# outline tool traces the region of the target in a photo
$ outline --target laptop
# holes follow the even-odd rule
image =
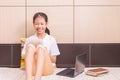
[[[62,71],[57,73],[56,75],[64,76],[73,78],[82,73],[83,71],[84,73],[85,66],[85,62],[84,64],[86,57],[87,59],[87,54],[85,53],[81,54],[76,56],[75,64],[75,68],[68,68]]]

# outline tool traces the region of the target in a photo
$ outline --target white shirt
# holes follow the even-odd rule
[[[55,38],[54,38],[50,35],[46,34],[46,35],[43,39],[39,39],[35,33],[34,35],[33,35],[28,38],[27,39],[25,42],[24,47],[22,51],[22,55],[25,55],[26,51],[26,47],[28,43],[29,44],[32,40],[40,40],[40,43],[42,40],[42,44],[47,48],[49,54],[52,55],[60,55],[60,52],[57,45]]]

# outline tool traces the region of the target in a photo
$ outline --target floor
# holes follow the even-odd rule
[[[74,78],[65,77],[56,75],[56,73],[62,70],[64,70],[64,68],[57,68],[54,74],[49,76],[44,76],[43,75],[42,80],[120,80],[120,67],[103,67],[109,70],[109,73],[96,77],[85,75],[85,73],[87,70],[95,68],[95,67],[92,68],[86,68],[84,72],[76,77]],[[18,68],[4,68],[6,67],[2,68],[1,66],[0,71],[0,80],[25,80],[25,72],[22,70]]]

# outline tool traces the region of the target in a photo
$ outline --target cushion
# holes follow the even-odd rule
[[[20,67],[21,69],[25,69],[25,55],[23,55],[21,54]],[[21,44],[21,52],[22,52],[26,38],[20,38]]]

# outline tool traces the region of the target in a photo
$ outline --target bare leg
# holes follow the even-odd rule
[[[40,80],[43,72],[44,62],[44,58],[45,56],[43,48],[39,47],[38,49],[37,47],[37,53],[36,51],[37,57],[37,58],[36,71],[35,80]]]
[[[25,59],[25,63],[26,65],[25,64],[26,76],[26,80],[32,80],[32,75],[33,63],[35,51],[35,47],[31,44],[28,44],[27,49],[26,55],[24,56],[26,56]]]
[[[46,49],[43,45],[38,45],[36,49],[35,60],[34,58],[35,63],[34,61],[35,64],[33,64],[34,68],[33,69],[33,75],[35,76],[35,80],[40,80],[41,76],[44,76],[52,74],[54,72],[55,66],[52,65],[49,55]]]

